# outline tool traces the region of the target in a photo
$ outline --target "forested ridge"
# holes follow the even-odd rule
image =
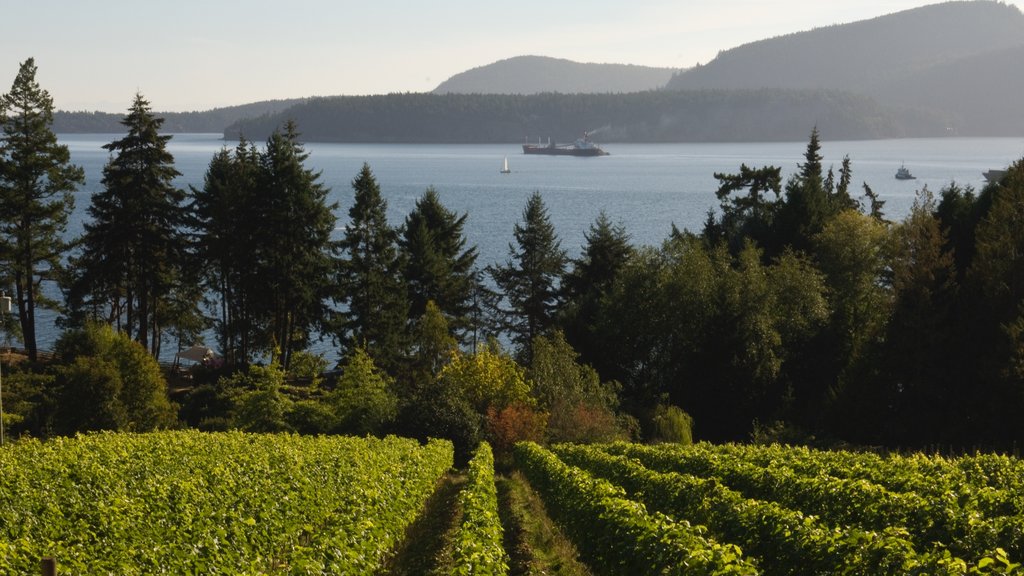
[[[1003,179],[978,190],[952,183],[940,190],[921,189],[909,217],[893,223],[870,186],[858,186],[851,161],[822,158],[818,128],[811,130],[803,161],[785,182],[779,166],[738,166],[735,173],[717,174],[719,205],[700,231],[674,231],[659,247],[636,247],[613,213],[595,220],[578,255],[564,251],[540,193],[532,194],[511,234],[507,260],[481,269],[463,231],[466,215],[449,211],[430,187],[398,227],[387,223],[387,203],[369,164],[353,176],[354,201],[342,226],[318,174],[306,167],[299,125],[286,122],[260,146],[245,140],[212,156],[202,187],[178,188],[161,120],[139,94],[123,122],[125,135],[109,143],[101,190],[91,197],[84,234],[68,243],[64,229],[80,174],[52,133],[52,99],[36,82],[31,58],[23,66],[0,110],[1,279],[17,303],[4,328],[24,342],[29,356],[4,374],[7,433],[45,436],[97,429],[145,430],[185,425],[211,430],[383,433],[451,438],[461,459],[483,438],[504,458],[517,440],[600,441],[624,438],[780,439],[808,443],[922,447],[1014,449],[1024,438],[1024,375],[1021,371],[1024,287],[1024,161],[1014,162]],[[165,376],[155,362],[163,347],[195,342],[208,332],[218,353],[194,369],[171,403]],[[37,307],[59,310],[64,333],[52,359],[37,357],[33,323]],[[313,338],[329,337],[343,358],[336,368],[307,351]],[[64,301],[43,298],[43,282],[58,284]]]
[[[676,69],[620,64],[579,63],[563,59],[539,56],[517,56],[468,70],[455,75],[440,84],[433,92],[437,94],[456,93],[473,94],[535,94],[548,92],[571,93],[630,93],[663,88]]]
[[[940,115],[881,106],[870,98],[837,91],[815,90],[758,89],[742,90],[651,91],[628,94],[548,94],[530,95],[473,94],[400,94],[314,98],[275,115],[240,121],[225,129],[225,138],[264,138],[288,119],[304,127],[303,137],[309,141],[334,142],[506,143],[523,142],[525,138],[548,137],[563,142],[576,140],[583,131],[600,129],[601,141],[629,142],[788,141],[804,139],[809,121],[841,139],[860,139],[946,135],[947,120]]]

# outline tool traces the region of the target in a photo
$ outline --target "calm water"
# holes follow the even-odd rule
[[[517,145],[417,145],[307,144],[308,166],[322,172],[322,182],[331,189],[331,200],[338,202],[338,234],[344,228],[353,199],[351,183],[365,161],[369,163],[388,202],[390,222],[399,225],[428,186],[434,186],[447,208],[468,215],[465,231],[469,242],[478,246],[480,266],[506,260],[514,226],[519,221],[528,196],[537,190],[542,194],[562,244],[572,258],[578,255],[587,230],[601,210],[626,227],[636,245],[656,245],[666,238],[672,225],[699,232],[708,210],[716,207],[714,172],[736,172],[742,162],[753,167],[780,165],[786,178],[797,169],[807,142],[787,143],[715,144],[604,144],[610,156],[595,158],[524,156]],[[824,165],[838,168],[845,154],[851,157],[856,195],[865,181],[886,201],[885,209],[889,219],[900,219],[908,212],[916,192],[925,185],[936,192],[952,181],[981,188],[985,169],[1003,168],[1024,155],[1024,138],[950,138],[823,142]],[[101,147],[119,137],[111,134],[61,135],[60,140],[70,148],[73,162],[85,168],[86,184],[76,195],[76,207],[68,233],[80,234],[91,194],[99,190],[102,168],[109,156]],[[212,155],[227,144],[216,134],[174,135],[168,146],[182,175],[178,184],[200,186]],[[919,179],[897,182],[893,175],[902,163]],[[49,346],[55,333],[52,326],[40,325],[41,347]],[[499,174],[503,159],[508,156],[512,174]]]

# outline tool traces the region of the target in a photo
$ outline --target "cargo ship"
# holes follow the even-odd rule
[[[582,138],[577,139],[573,144],[563,145],[558,145],[550,141],[546,144],[523,144],[523,154],[554,155],[579,156],[583,157],[602,156],[610,154],[603,150],[589,139],[589,132],[585,132]]]

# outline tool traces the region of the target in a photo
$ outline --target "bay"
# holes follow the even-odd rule
[[[307,143],[307,166],[323,173],[320,181],[330,189],[330,201],[338,203],[336,235],[342,235],[354,197],[350,184],[364,162],[370,165],[388,202],[390,223],[400,224],[427,187],[433,186],[448,209],[468,214],[465,230],[469,244],[478,246],[480,267],[507,260],[515,224],[520,221],[528,197],[535,191],[541,193],[563,247],[571,258],[578,256],[589,227],[601,211],[625,227],[636,245],[658,245],[668,236],[673,225],[699,233],[709,210],[717,208],[715,172],[736,172],[742,163],[755,167],[770,165],[782,167],[784,179],[798,170],[807,141],[760,143],[603,144],[610,156],[587,158],[523,155],[518,145],[349,144]],[[983,171],[1003,168],[1024,156],[1024,138],[941,138],[822,142],[823,165],[838,170],[845,154],[852,160],[854,196],[860,196],[865,182],[886,202],[884,209],[889,220],[900,220],[907,214],[918,190],[925,186],[937,193],[951,181],[978,189],[984,186]],[[76,208],[69,221],[68,236],[81,234],[92,194],[101,190],[102,169],[109,157],[102,146],[120,137],[114,134],[63,134],[58,139],[70,149],[72,161],[85,169],[86,183],[76,194]],[[167,145],[181,174],[177,185],[200,187],[212,154],[235,143],[222,141],[220,134],[175,134]],[[39,328],[41,349],[50,347],[58,333],[48,315]],[[918,179],[899,182],[893,175],[904,164]],[[500,174],[504,157],[508,157],[511,173]]]

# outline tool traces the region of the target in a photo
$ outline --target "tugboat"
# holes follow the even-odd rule
[[[588,157],[609,155],[609,153],[603,150],[589,139],[589,132],[585,132],[582,138],[577,139],[572,145],[557,145],[553,142],[549,141],[546,145],[536,144],[523,144],[523,154],[558,155],[562,155]]]
[[[896,171],[895,178],[898,180],[912,180],[916,179],[905,166],[901,165],[901,167]]]

